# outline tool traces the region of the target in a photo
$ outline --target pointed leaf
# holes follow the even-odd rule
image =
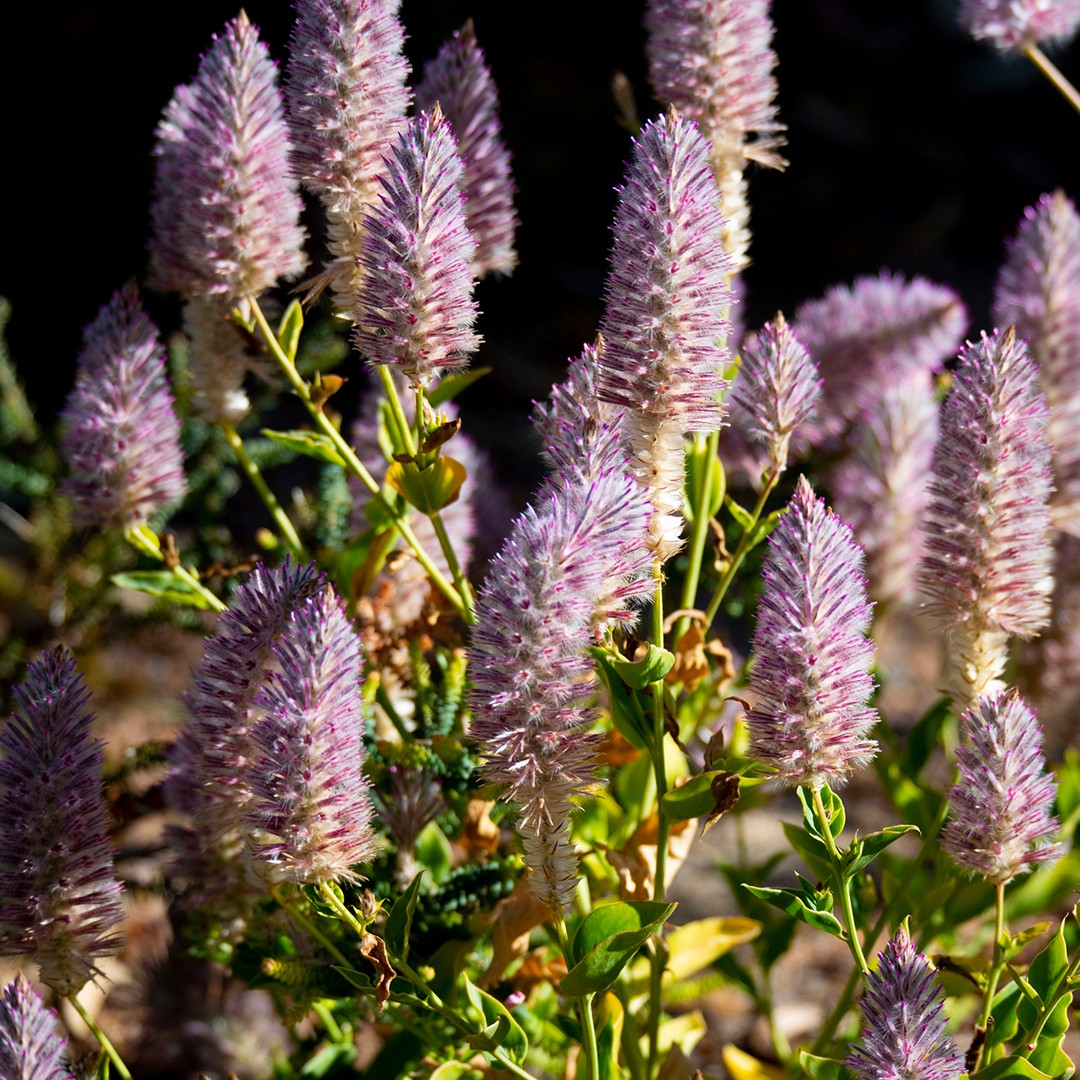
[[[767,902],[808,925],[837,937],[843,937],[843,927],[839,920],[830,912],[822,911],[810,906],[803,895],[793,890],[743,885],[745,889],[755,896]]]
[[[489,367],[472,367],[467,370],[444,377],[434,389],[428,392],[427,401],[433,408],[437,408],[442,404],[453,399],[468,387],[491,372],[493,368]]]
[[[528,1040],[524,1031],[503,1003],[471,982],[466,973],[462,977],[469,1002],[480,1012],[487,1024],[483,1035],[492,1041],[493,1046],[480,1046],[479,1048],[488,1050],[499,1049],[516,1064],[520,1065],[525,1059],[528,1049]]]
[[[435,513],[457,500],[466,476],[466,469],[458,461],[447,456],[439,456],[428,468],[420,469],[411,462],[393,462],[387,470],[386,483],[400,494],[413,506],[425,514]]]
[[[729,809],[738,799],[740,777],[735,774],[722,770],[712,770],[693,777],[686,783],[667,792],[662,801],[665,818],[672,824],[712,815],[719,808],[721,813]]]
[[[290,361],[295,362],[300,337],[304,323],[303,309],[299,300],[293,299],[285,310],[280,321],[277,336],[282,349]]]
[[[139,592],[180,605],[193,607],[202,610],[211,610],[211,605],[206,595],[193,584],[169,571],[134,571],[112,575],[110,579],[113,584],[119,587]]]
[[[290,431],[276,431],[262,428],[261,434],[298,454],[314,458],[321,461],[338,465],[344,468],[346,464],[329,437],[319,432],[298,430]]]
[[[408,956],[408,945],[412,922],[421,883],[425,871],[421,870],[414,878],[405,892],[394,903],[385,922],[383,935],[389,949],[395,955],[403,958]]]
[[[707,967],[736,946],[754,940],[761,933],[761,923],[745,917],[712,917],[685,924],[674,929],[666,938],[669,956],[665,968],[677,982],[686,979]]]
[[[815,1055],[802,1049],[799,1053],[799,1063],[803,1070],[814,1080],[841,1080],[845,1075],[843,1062],[835,1059]]]
[[[998,1060],[977,1072],[970,1074],[969,1080],[1051,1080],[1050,1076],[1036,1068],[1028,1060],[1015,1056],[1010,1056]]]
[[[616,979],[623,968],[655,930],[670,917],[678,905],[649,902],[619,902],[596,909],[582,922],[571,945],[571,957],[576,963],[561,981],[560,990],[568,996],[581,996],[606,989]]]
[[[921,832],[916,826],[907,824],[888,827],[858,839],[842,855],[841,862],[846,879],[853,877],[868,866],[876,858],[879,853],[904,836],[913,832],[917,834]]]
[[[675,656],[667,650],[649,643],[647,656],[633,661],[621,658],[611,659],[608,664],[619,675],[621,679],[634,689],[643,690],[652,683],[662,680],[674,666]]]

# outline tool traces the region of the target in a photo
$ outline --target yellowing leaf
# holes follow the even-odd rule
[[[781,1067],[760,1061],[732,1044],[726,1044],[722,1050],[722,1058],[732,1080],[786,1080],[788,1074]]]
[[[707,967],[737,945],[751,941],[759,935],[762,926],[759,922],[745,917],[711,917],[679,926],[666,936],[670,955],[666,965],[665,979],[669,973],[675,981],[682,981]]]

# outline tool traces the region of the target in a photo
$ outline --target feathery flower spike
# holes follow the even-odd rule
[[[941,415],[941,434],[934,456],[931,502],[926,518],[927,548],[919,573],[920,586],[929,599],[928,609],[948,630],[949,663],[948,686],[955,700],[965,706],[1001,686],[1008,636],[1030,637],[1049,623],[1052,549],[1048,500],[1051,490],[1049,446],[1046,439],[1047,407],[1036,386],[1037,372],[1026,348],[1011,328],[965,346]]]
[[[548,488],[517,521],[477,598],[477,620],[471,644],[473,733],[481,744],[488,781],[506,785],[505,797],[520,807],[519,831],[534,893],[553,908],[570,902],[577,880],[577,862],[567,827],[574,797],[588,790],[593,781],[596,747],[589,731],[595,715],[589,703],[595,685],[587,649],[595,640],[594,620],[605,615],[601,605],[611,593],[611,578],[626,565],[628,537],[644,537],[649,505],[644,490],[623,470],[613,470],[588,482]]]
[[[865,737],[876,721],[876,711],[867,705],[874,686],[870,671],[874,647],[866,635],[872,616],[862,569],[863,555],[848,526],[839,520],[813,492],[806,479],[801,477],[790,505],[771,536],[762,574],[764,583],[752,645],[754,660],[750,674],[750,687],[755,703],[747,717],[751,741],[749,754],[776,769],[777,777],[790,786],[806,785],[815,789],[845,782],[854,768],[871,760],[878,745]]]
[[[1040,43],[1065,40],[1071,37],[1080,25],[1080,0],[961,0],[959,22],[974,38],[987,41],[1000,50],[1021,50]]]
[[[117,951],[121,943],[115,932],[122,918],[121,886],[116,879],[108,836],[108,813],[102,789],[103,743],[91,737],[93,718],[86,707],[89,696],[71,652],[60,646],[29,665],[26,676],[14,689],[16,710],[0,732],[0,826],[5,842],[0,847],[0,953],[30,955],[39,963],[42,981],[64,997],[78,992],[97,971],[96,961]]]
[[[143,525],[158,509],[184,496],[185,484],[179,440],[179,426],[165,372],[165,357],[155,328],[143,311],[136,286],[130,284],[117,292],[86,330],[75,383],[62,415],[65,426],[60,448],[71,473],[62,490],[72,500],[75,523],[122,530]]]
[[[189,298],[219,296],[231,304],[258,296],[281,280],[293,280],[306,268],[305,233],[299,222],[302,205],[289,162],[290,147],[275,63],[243,11],[215,39],[191,84],[177,88],[157,130],[157,165],[152,216],[151,264],[153,285]]]
[[[394,143],[387,158],[380,205],[365,216],[365,237],[361,258],[365,274],[363,293],[357,297],[354,342],[371,363],[392,365],[400,369],[414,387],[426,386],[442,372],[464,367],[481,341],[472,329],[477,314],[471,269],[475,246],[465,223],[464,199],[459,184],[463,168],[447,123],[437,105],[430,115],[416,117]]]
[[[1015,324],[1018,336],[1028,339],[1028,347],[1039,369],[1039,382],[1049,409],[1048,430],[1056,491],[1051,510],[1055,526],[1080,537],[1080,218],[1073,203],[1060,191],[1045,195],[1026,211],[1015,236],[1011,239],[995,288],[994,314],[999,325]]]
[[[778,313],[774,322],[767,324],[744,344],[738,378],[734,385],[733,404],[753,418],[752,437],[766,446],[768,458],[764,469],[780,472],[787,467],[791,439],[795,430],[814,414],[821,392],[821,383],[816,366],[783,315]]]
[[[476,243],[472,274],[479,279],[490,273],[509,274],[518,262],[513,238],[518,224],[513,203],[515,189],[511,172],[509,152],[501,135],[496,88],[470,20],[443,45],[435,59],[425,66],[423,79],[414,91],[417,111],[430,112],[437,103],[451,126],[464,166],[462,185],[466,198],[466,224]]]
[[[320,198],[327,213],[330,251],[335,258],[327,273],[337,308],[352,317],[362,275],[358,262],[362,246],[364,213],[378,200],[379,179],[384,170],[383,158],[404,124],[411,96],[406,84],[410,69],[402,50],[405,36],[398,15],[401,0],[296,0],[297,20],[292,34],[286,91],[296,167],[305,187]]]
[[[855,537],[865,551],[870,596],[878,605],[911,601],[917,593],[916,578],[919,562],[925,550],[925,517],[929,505],[933,455],[938,435],[939,411],[931,382],[923,373],[916,373],[886,386],[874,406],[864,413],[856,432],[857,442],[847,450],[827,479],[838,514],[852,526]]]
[[[716,184],[709,165],[707,144],[695,127],[672,110],[665,117],[646,124],[635,144],[617,205],[601,332],[606,343],[598,356],[596,391],[599,398],[625,408],[625,436],[633,454],[633,468],[640,482],[650,491],[656,511],[650,526],[651,545],[662,562],[681,549],[684,460],[683,436],[689,432],[708,432],[719,428],[724,417],[720,397],[727,385],[721,374],[729,359],[725,343],[730,328],[726,316],[732,297],[726,283],[729,265],[720,242],[722,227]]]
[[[650,0],[645,9],[646,48],[654,94],[663,105],[670,105],[695,122],[710,145],[713,168],[722,197],[724,217],[722,238],[734,272],[749,264],[749,206],[745,167],[750,160],[778,169],[787,164],[777,151],[783,144],[783,125],[777,121],[775,68],[777,61],[771,46],[773,33],[768,0]]]
[[[860,1002],[864,1023],[862,1037],[846,1058],[845,1065],[863,1080],[956,1080],[964,1071],[964,1058],[945,1031],[942,988],[935,983],[934,969],[912,943],[905,927],[901,926],[879,956],[878,967],[868,976],[866,992]]]
[[[45,1006],[40,996],[21,975],[5,987],[0,997],[0,1075],[7,1080],[71,1080],[72,1075],[66,1067],[67,1049],[66,1041],[57,1030],[57,1018],[55,1012]]]
[[[965,307],[952,290],[917,277],[906,283],[900,275],[883,272],[880,276],[859,278],[852,286],[834,286],[821,298],[803,303],[795,313],[795,330],[823,376],[823,395],[811,440],[816,444],[835,438],[878,399],[881,388],[916,372],[926,375],[943,367],[946,358],[955,355],[968,321]]]
[[[1061,857],[1060,845],[1050,842],[1060,827],[1052,812],[1057,783],[1048,772],[1042,748],[1042,733],[1033,711],[1015,690],[983,697],[962,715],[960,723],[961,744],[957,751],[958,781],[948,795],[950,816],[942,835],[942,845],[957,863],[996,886],[1032,869],[1035,864]]]
[[[271,649],[276,662],[253,701],[258,718],[252,726],[251,802],[244,816],[256,841],[253,856],[270,867],[270,877],[310,884],[356,879],[354,865],[368,860],[375,850],[368,785],[362,772],[364,723],[360,690],[364,670],[359,638],[329,585],[321,594],[306,601],[291,617]]]

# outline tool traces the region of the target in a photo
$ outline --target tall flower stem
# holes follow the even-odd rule
[[[1076,110],[1080,113],[1080,93],[1058,68],[1042,51],[1036,44],[1032,44],[1023,49],[1025,53]]]
[[[995,919],[995,934],[992,961],[985,988],[983,1005],[976,1031],[986,1032],[991,1019],[993,1002],[1000,977],[1005,965],[1004,947],[1005,927],[1005,882],[1001,882],[996,885]],[[981,1064],[985,1047],[985,1040],[979,1047],[977,1056],[970,1072],[977,1072]]]
[[[774,468],[768,475],[752,512],[750,525],[743,531],[736,549],[711,598],[705,614],[705,625],[710,626],[715,618],[726,593],[750,549],[750,538],[756,527],[769,497],[778,482],[780,471]]]
[[[329,439],[350,470],[360,479],[375,500],[391,519],[437,588],[450,602],[465,622],[471,624],[476,617],[458,591],[433,564],[430,557],[420,544],[403,513],[384,498],[380,487],[330,420],[312,400],[309,387],[281,347],[276,335],[268,323],[258,303],[251,301],[252,312],[269,349],[321,432]]]
[[[694,608],[704,554],[709,532],[710,518],[708,510],[713,498],[712,465],[718,454],[719,430],[714,430],[704,437],[706,466],[703,472],[703,481],[694,510],[694,519],[687,553],[688,559],[687,571],[683,583],[682,608],[688,610]],[[690,616],[683,616],[678,622],[673,639],[676,645],[689,628]],[[696,438],[702,440],[700,433]]]
[[[267,483],[258,466],[249,455],[239,434],[233,424],[222,424],[222,430],[237,459],[239,465],[262,500],[279,531],[295,558],[307,562],[310,558],[291,521]]]
[[[840,905],[849,947],[860,974],[865,975],[869,969],[859,941],[848,884],[844,879],[838,851],[833,837],[830,824],[821,795],[820,788],[813,788],[813,801],[824,841],[832,864],[834,883],[837,900]]]
[[[862,971],[856,967],[852,971],[834,1008],[811,1048],[811,1053],[818,1054],[822,1053],[851,1005],[855,991],[861,979]],[[906,897],[906,890],[898,889],[887,903],[865,939],[866,952],[872,950],[880,936],[891,922]],[[948,800],[942,797],[940,807],[933,823],[927,833],[912,865],[921,867],[938,843],[938,835],[948,815]]]
[[[582,1041],[581,1046],[586,1058],[586,1080],[600,1080],[599,1057],[593,1011],[594,993],[589,993],[577,999],[577,1009],[582,1029]],[[552,912],[556,933],[568,970],[573,967],[568,933],[563,912],[554,906]]]
[[[125,539],[137,550],[160,562],[164,560],[159,539],[147,526],[143,525],[125,531]],[[220,613],[227,611],[227,606],[211,592],[188,570],[182,564],[178,563],[170,569],[174,576],[196,591],[206,602],[208,609]]]
[[[283,895],[281,888],[271,888],[271,894],[275,900],[303,930],[315,940],[342,966],[351,969],[352,964],[336,945],[302,912],[294,901]]]
[[[119,1054],[109,1039],[78,999],[77,995],[71,994],[67,999],[79,1015],[116,1069],[122,1080],[132,1080],[132,1076]]]
[[[391,367],[387,365],[378,365],[379,376],[390,410],[394,426],[394,432],[405,453],[412,455],[416,453],[417,446],[413,441],[409,423],[404,411],[393,375]],[[422,410],[418,399],[416,421],[418,425],[422,423]]]

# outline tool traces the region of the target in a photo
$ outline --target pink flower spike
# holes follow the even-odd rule
[[[365,217],[365,238],[361,259],[365,274],[364,288],[356,298],[355,344],[371,363],[397,366],[413,387],[427,386],[443,372],[464,367],[481,341],[472,329],[477,314],[471,269],[475,246],[465,224],[464,201],[458,184],[463,170],[448,124],[437,107],[430,115],[421,114],[399,135],[387,158],[380,206]]]
[[[624,183],[619,192],[601,332],[605,341],[597,359],[596,396],[625,409],[625,436],[633,454],[633,470],[652,496],[656,510],[651,527],[651,543],[659,559],[665,560],[681,548],[684,460],[683,436],[689,432],[707,432],[720,428],[724,413],[720,398],[727,385],[722,373],[729,360],[727,310],[733,298],[727,284],[729,264],[722,247],[723,220],[717,208],[718,192],[708,159],[708,145],[694,126],[672,110],[666,116],[646,124],[634,146]]]
[[[1022,50],[1039,44],[1063,41],[1073,36],[1080,24],[1080,0],[961,0],[959,22],[974,38],[987,41],[999,50]]]
[[[1048,499],[1051,491],[1050,452],[1046,437],[1047,407],[1036,385],[1037,373],[1026,348],[1011,328],[964,347],[942,412],[940,437],[934,457],[931,503],[927,516],[927,549],[919,573],[920,587],[929,598],[928,609],[949,632],[950,670],[947,682],[956,700],[967,705],[1001,685],[1008,636],[1030,637],[1049,623],[1052,552]]]
[[[518,224],[513,203],[515,190],[510,167],[510,156],[503,139],[498,116],[498,92],[470,21],[444,44],[435,59],[425,66],[423,79],[414,92],[418,111],[429,112],[437,103],[452,128],[464,166],[462,184],[466,198],[466,223],[477,244],[471,270],[478,280],[490,273],[509,274],[518,262],[513,238]]]
[[[256,297],[282,280],[293,280],[306,268],[305,231],[298,222],[302,206],[289,161],[290,148],[275,64],[243,11],[215,39],[191,84],[177,88],[157,130],[157,163],[152,219],[151,257],[153,284],[189,298],[219,296],[232,303]]]
[[[40,996],[20,974],[0,993],[0,1075],[7,1080],[73,1080],[73,1075],[67,1068],[67,1043],[58,1031],[56,1013],[45,1006]]]
[[[1042,732],[1031,709],[1015,691],[983,697],[962,715],[960,723],[961,744],[957,751],[958,782],[948,795],[950,818],[942,834],[942,845],[957,863],[996,886],[1033,869],[1035,864],[1059,858],[1063,849],[1051,841],[1060,827],[1052,812],[1056,789],[1055,779],[1047,773],[1042,746]]]
[[[156,329],[143,310],[137,288],[132,284],[115,293],[86,331],[76,381],[62,415],[64,428],[60,446],[70,472],[62,490],[72,500],[74,521],[101,528],[125,530],[143,525],[159,510],[183,497],[186,487],[179,437],[180,429],[166,375],[164,353]]]
[[[813,788],[844,783],[855,768],[868,762],[876,753],[878,744],[866,738],[878,715],[867,703],[875,687],[870,670],[875,650],[866,633],[872,616],[862,569],[863,556],[850,531],[813,492],[806,479],[801,477],[790,505],[771,536],[762,574],[764,584],[754,633],[750,688],[755,703],[747,717],[751,741],[749,755],[776,769],[777,778],[791,786],[807,785]]]
[[[994,314],[1000,325],[1014,324],[1019,337],[1027,338],[1029,350],[1039,369],[1039,383],[1049,407],[1048,435],[1056,490],[1051,509],[1055,526],[1080,537],[1080,218],[1072,201],[1059,191],[1042,196],[1037,204],[1027,209],[1015,236],[1009,242],[995,290]]]
[[[411,95],[406,84],[410,69],[403,52],[405,36],[398,15],[401,0],[296,0],[297,19],[291,40],[286,93],[295,149],[295,165],[305,187],[319,197],[325,207],[329,229],[329,248],[335,260],[326,271],[337,309],[352,316],[362,273],[357,262],[362,248],[364,214],[377,202],[384,157],[404,124]]]

